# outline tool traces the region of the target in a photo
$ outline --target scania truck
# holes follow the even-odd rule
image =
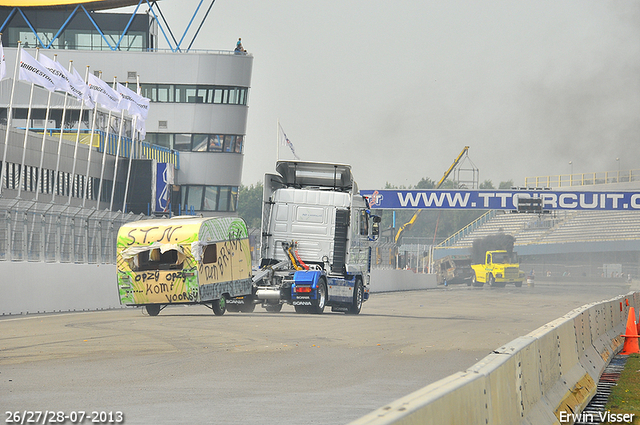
[[[362,305],[369,297],[371,254],[370,244],[378,237],[380,217],[371,214],[366,199],[360,195],[349,165],[300,161],[277,161],[275,174],[266,174],[264,182],[260,269],[253,274],[254,290],[254,299],[268,311],[279,312],[285,303],[293,305],[296,312],[321,314],[328,305],[333,310],[357,315],[361,310]]]

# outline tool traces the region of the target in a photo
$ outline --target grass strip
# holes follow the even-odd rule
[[[634,414],[632,422],[625,422],[633,424],[640,425],[640,354],[630,354],[624,369],[616,386],[614,386],[608,400],[605,410],[613,414]],[[609,424],[614,422],[605,422]]]

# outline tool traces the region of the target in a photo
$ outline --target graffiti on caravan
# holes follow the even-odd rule
[[[518,198],[542,198],[543,209],[548,210],[640,210],[640,192],[630,191],[545,191],[507,190],[502,191],[490,190],[361,190],[360,194],[368,199],[370,208],[389,209],[478,209],[517,210]]]

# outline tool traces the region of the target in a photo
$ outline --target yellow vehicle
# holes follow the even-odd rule
[[[241,218],[226,217],[220,218],[186,216],[167,219],[142,220],[125,224],[119,229],[117,241],[117,279],[121,305],[144,306],[150,316],[155,316],[166,306],[172,304],[203,304],[209,306],[216,315],[223,315],[227,309],[227,301],[231,301],[230,310],[253,311],[251,258],[247,226]]]
[[[508,283],[514,283],[516,287],[521,287],[526,274],[520,270],[518,261],[515,252],[512,256],[505,250],[497,250],[495,251],[486,251],[484,258],[484,263],[470,265],[473,269],[472,282],[472,286],[481,286],[485,283],[489,283],[490,286],[497,287],[503,287]]]

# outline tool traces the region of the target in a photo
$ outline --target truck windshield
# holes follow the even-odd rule
[[[493,262],[496,263],[503,264],[507,264],[512,263],[512,260],[508,254],[503,254],[499,255],[494,255],[493,258]]]

